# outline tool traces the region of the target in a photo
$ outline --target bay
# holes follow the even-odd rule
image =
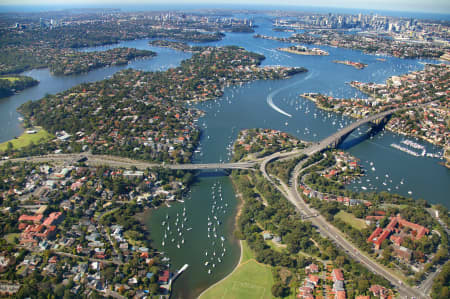
[[[230,148],[240,130],[251,128],[270,128],[288,132],[301,139],[316,142],[355,120],[317,109],[313,103],[298,96],[305,92],[319,92],[339,97],[366,97],[345,83],[354,80],[381,83],[391,76],[423,69],[423,63],[435,61],[427,60],[408,60],[385,56],[386,62],[376,60],[377,56],[367,55],[359,51],[327,47],[319,47],[329,52],[329,57],[303,56],[276,51],[278,47],[291,45],[275,41],[253,38],[253,34],[228,33],[222,41],[199,44],[204,45],[237,45],[266,56],[263,65],[304,66],[310,71],[295,76],[287,80],[269,81],[258,81],[226,88],[222,97],[214,101],[200,103],[195,106],[207,113],[197,122],[202,129],[199,153],[195,155],[194,162],[209,162],[228,161],[230,157]],[[188,269],[174,284],[173,298],[193,298],[210,285],[227,275],[236,264],[239,257],[239,245],[232,235],[236,204],[235,195],[229,178],[220,172],[210,172],[199,175],[190,195],[183,203],[175,203],[169,208],[161,208],[149,214],[147,224],[155,247],[170,257],[171,270],[176,270],[186,263],[190,265]],[[348,187],[358,190],[363,186],[370,187],[377,191],[390,189],[407,197],[410,190],[414,198],[423,198],[432,203],[441,203],[449,207],[448,195],[450,191],[450,171],[439,164],[440,160],[435,158],[413,157],[392,148],[390,144],[399,142],[406,137],[384,131],[372,139],[368,139],[347,150],[359,159],[368,172],[363,183],[356,183]],[[5,141],[18,135],[23,131],[17,119],[20,115],[15,111],[19,105],[29,100],[36,100],[48,93],[57,93],[81,83],[102,80],[122,69],[131,67],[148,71],[158,71],[179,65],[180,61],[189,58],[190,54],[163,48],[150,47],[147,39],[133,41],[124,41],[114,45],[83,49],[83,51],[101,51],[116,47],[132,47],[155,50],[158,54],[156,58],[136,60],[125,66],[106,67],[88,73],[65,77],[52,76],[46,68],[23,73],[39,80],[40,84],[8,98],[0,100],[0,141]],[[211,187],[220,183],[222,185],[223,205],[228,204],[227,209],[217,228],[218,236],[224,236],[224,246],[227,250],[221,263],[217,262],[211,273],[207,273],[205,250],[211,251],[212,241],[207,237],[208,217],[211,216],[212,202]],[[192,229],[183,233],[185,243],[177,247],[180,238],[161,246],[165,234],[161,224],[167,214],[174,222],[177,213],[182,213],[185,206],[188,217],[186,225],[191,225]],[[253,15],[253,20],[259,26],[256,33],[280,36],[289,36],[283,32],[272,32],[270,19],[261,15]],[[345,59],[369,64],[365,69],[359,70],[331,61]],[[426,147],[429,152],[437,152],[441,149],[421,141],[416,141]],[[343,146],[360,136],[357,130]]]

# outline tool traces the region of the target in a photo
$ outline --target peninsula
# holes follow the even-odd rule
[[[368,115],[394,108],[405,107],[410,107],[414,105],[427,102],[421,110],[406,110],[396,113],[389,121],[386,128],[394,132],[419,138],[448,150],[449,146],[448,141],[450,137],[449,125],[447,121],[449,100],[447,96],[450,83],[449,80],[450,66],[442,64],[442,65],[427,64],[423,71],[416,71],[399,76],[394,76],[388,79],[385,84],[367,83],[355,81],[350,82],[351,86],[366,94],[369,98],[362,98],[340,99],[317,93],[305,93],[301,96],[316,103],[319,108],[336,112],[358,118],[362,118]]]
[[[0,98],[6,97],[12,95],[16,92],[18,92],[30,87],[37,85],[40,82],[28,76],[0,76]]]

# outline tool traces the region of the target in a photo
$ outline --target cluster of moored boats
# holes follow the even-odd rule
[[[413,141],[408,139],[403,139],[400,143],[404,145],[401,145],[394,143],[391,144],[391,147],[395,148],[410,155],[417,157],[421,156],[424,157],[443,158],[442,154],[438,153],[427,153],[425,146],[424,146]],[[414,151],[413,149],[419,150],[421,152]]]
[[[186,208],[184,206],[182,212],[176,214],[175,220],[172,224],[172,228],[171,230],[170,218],[168,214],[166,214],[165,220],[163,220],[161,224],[163,227],[163,234],[164,232],[162,243],[163,247],[170,242],[172,243],[176,243],[176,246],[179,250],[185,243],[184,235],[183,234],[187,231],[189,231],[193,228],[187,227],[188,217],[187,219]]]
[[[356,184],[352,187],[355,189],[361,189],[365,191],[369,190],[370,191],[376,191],[380,188],[379,185],[380,182],[386,190],[389,192],[397,190],[405,183],[405,179],[401,178],[399,182],[394,182],[394,181],[387,172],[384,176],[376,176],[374,180],[367,178],[365,179],[361,178],[355,182]],[[375,173],[376,169],[373,162],[366,161],[366,163],[369,163],[370,169]],[[412,195],[412,191],[410,189],[407,194]]]
[[[211,246],[205,250],[205,260],[204,265],[208,274],[211,274],[213,270],[222,260],[226,252],[226,249],[224,245],[225,237],[220,235],[219,228],[222,224],[222,217],[226,212],[228,204],[224,202],[223,197],[222,190],[222,186],[218,183],[214,183],[211,189],[211,193],[212,201],[211,210],[207,217],[207,236],[210,241]]]

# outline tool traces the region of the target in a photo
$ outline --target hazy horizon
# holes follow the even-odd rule
[[[327,0],[304,1],[290,0],[279,0],[275,6],[272,1],[266,0],[247,0],[243,1],[231,0],[225,2],[222,0],[200,0],[190,1],[170,0],[151,2],[140,0],[132,0],[124,5],[124,2],[119,0],[95,0],[91,1],[83,0],[68,0],[64,1],[56,0],[46,0],[40,1],[38,5],[34,0],[5,0],[0,3],[0,6],[7,7],[21,7],[36,8],[40,7],[65,8],[108,8],[145,7],[166,7],[184,9],[190,6],[194,7],[217,8],[257,8],[257,6],[265,6],[261,8],[281,9],[298,7],[323,10],[324,9],[329,9],[346,10],[344,9],[358,10],[391,11],[421,13],[429,13],[446,15],[450,14],[450,1],[442,0],[433,0],[429,1],[417,0],[393,0],[395,1],[381,0],[360,1],[354,0],[343,0],[338,2]]]

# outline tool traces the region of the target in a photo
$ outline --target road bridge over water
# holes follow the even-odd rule
[[[366,124],[371,124],[375,128],[379,128],[383,126],[387,123],[388,118],[393,114],[398,111],[408,109],[406,108],[396,108],[373,115],[367,117],[354,122],[346,127],[329,136],[305,150],[304,154],[311,155],[329,148],[335,148],[345,140],[353,131],[362,126]]]
[[[87,154],[62,154],[12,159],[9,161],[48,162],[71,163],[82,161],[91,165],[104,165],[116,167],[143,169],[158,167],[185,170],[222,169],[255,169],[256,164],[259,164],[260,169],[266,178],[306,217],[325,235],[345,250],[349,256],[363,264],[371,271],[389,279],[398,289],[402,297],[426,298],[427,296],[422,290],[405,285],[382,266],[365,255],[356,247],[350,242],[342,236],[340,231],[330,224],[314,210],[309,208],[303,200],[298,192],[298,180],[301,169],[306,160],[301,161],[294,170],[290,180],[291,184],[290,187],[281,182],[281,187],[275,183],[273,179],[268,174],[266,170],[266,165],[275,160],[298,156],[304,154],[310,156],[318,152],[324,151],[328,148],[335,148],[356,129],[361,126],[368,123],[373,123],[377,126],[383,126],[386,122],[389,116],[398,111],[406,109],[414,109],[421,106],[409,107],[393,109],[373,115],[355,122],[317,143],[315,143],[304,149],[297,149],[290,152],[278,152],[266,157],[245,162],[227,163],[181,164],[165,164],[151,163],[119,157]],[[0,161],[0,165],[6,162],[7,161]],[[424,290],[429,289],[428,285]]]
[[[357,121],[342,129],[317,143],[315,143],[307,148],[301,150],[297,149],[290,152],[279,152],[267,157],[244,162],[226,163],[179,164],[153,163],[114,156],[102,155],[96,155],[84,153],[76,154],[59,154],[12,159],[9,161],[50,162],[75,162],[85,160],[88,165],[104,165],[116,167],[144,169],[158,167],[180,170],[237,169],[253,169],[257,163],[266,164],[272,160],[305,154],[309,156],[329,148],[335,148],[356,129],[364,124],[371,123],[377,126],[383,126],[386,122],[387,117],[400,110],[409,109],[409,108],[397,108],[376,114]],[[7,161],[0,161],[0,165],[6,162]]]

